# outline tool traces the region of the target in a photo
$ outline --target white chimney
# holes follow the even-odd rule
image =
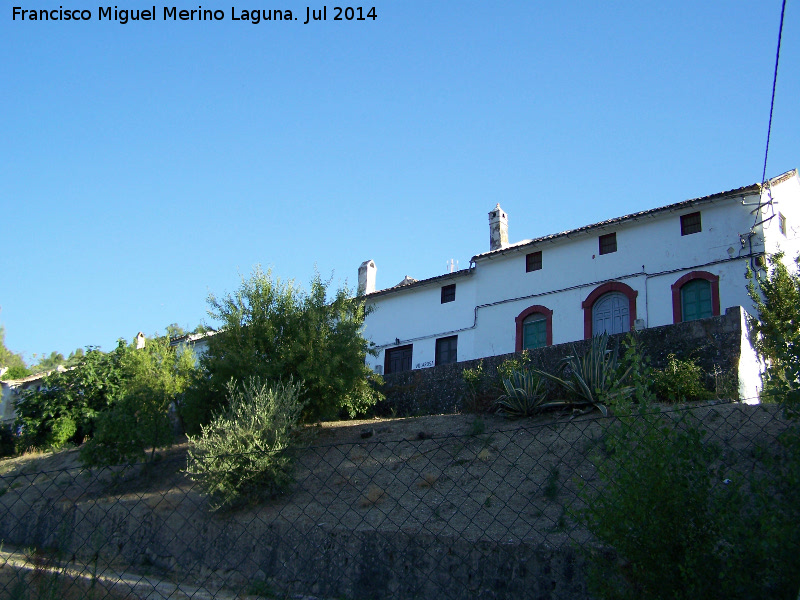
[[[375,292],[376,288],[376,273],[377,269],[373,260],[366,260],[360,266],[358,272],[358,295],[365,295]]]
[[[490,229],[490,251],[497,250],[509,246],[508,237],[508,220],[507,216],[498,203],[495,208],[489,213]]]

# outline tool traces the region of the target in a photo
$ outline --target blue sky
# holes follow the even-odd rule
[[[754,183],[762,174],[781,2],[777,1],[573,2],[374,1],[376,20],[333,22],[333,4],[328,4],[328,21],[304,25],[307,4],[287,0],[247,4],[206,2],[200,6],[226,11],[224,21],[164,22],[163,7],[196,8],[197,4],[156,4],[157,21],[120,23],[97,20],[98,5],[82,0],[67,7],[92,10],[92,22],[13,22],[11,8],[59,8],[64,2],[3,0],[0,16],[0,141],[0,198],[3,258],[0,282],[0,318],[9,348],[26,356],[98,345],[109,351],[117,338],[164,331],[173,322],[190,329],[206,319],[207,295],[228,293],[259,262],[279,277],[307,284],[315,271],[354,287],[360,262],[375,259],[378,288],[393,286],[407,274],[418,279],[443,274],[449,258],[468,268],[470,257],[488,249],[488,212],[498,201],[508,213],[510,241],[552,233],[620,215]],[[799,166],[800,5],[788,0],[767,175],[773,176]],[[238,11],[266,6],[292,10],[298,21],[250,23],[230,20],[232,5]],[[153,3],[121,1],[118,8],[148,8]]]

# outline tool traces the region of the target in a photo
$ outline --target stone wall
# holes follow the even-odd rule
[[[745,313],[741,307],[727,308],[724,315],[684,323],[644,329],[638,333],[644,352],[654,368],[664,368],[671,353],[682,359],[693,358],[706,374],[706,386],[713,391],[718,380],[727,382],[727,388],[741,399],[751,398],[755,393],[753,379],[757,374],[740,372],[740,360],[744,352],[748,354],[744,363],[754,364],[747,331]],[[387,396],[380,409],[381,414],[412,415],[455,413],[476,409],[470,403],[462,374],[465,369],[475,369],[480,363],[487,378],[495,378],[500,363],[519,355],[512,353],[400,373],[385,375],[382,391]],[[575,353],[582,354],[588,349],[592,340],[581,340],[571,343],[555,345],[530,351],[532,363],[537,368],[555,373],[564,357]],[[611,335],[610,344],[618,344],[626,334]]]
[[[276,597],[348,598],[353,600],[434,598],[504,600],[527,597],[545,600],[560,598],[588,600],[584,557],[568,543],[559,548],[519,541],[494,541],[444,537],[423,532],[356,530],[328,527],[323,523],[280,520],[270,522],[260,519],[257,511],[217,516],[206,511],[200,498],[189,515],[162,498],[152,506],[138,497],[114,502],[40,502],[32,506],[19,502],[3,507],[6,515],[0,523],[0,539],[14,548],[36,547],[46,554],[71,558],[106,573],[118,566],[149,573],[148,580],[179,581],[189,586],[200,585],[207,589],[249,590],[258,581]],[[196,597],[210,597],[206,592]],[[154,592],[151,597],[164,597]]]

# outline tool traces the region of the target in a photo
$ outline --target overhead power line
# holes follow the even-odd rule
[[[778,72],[779,61],[783,26],[786,3],[786,0],[783,0],[781,14],[778,39],[776,54],[771,100],[767,139],[766,146],[764,164],[762,175],[762,187],[767,182],[766,177],[767,163],[769,148],[774,105],[776,87]]]

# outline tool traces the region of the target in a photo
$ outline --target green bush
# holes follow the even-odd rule
[[[186,388],[195,369],[193,352],[184,349],[180,351],[170,346],[167,338],[155,338],[147,341],[144,349],[127,348],[120,361],[123,377],[119,398],[109,407],[96,414],[93,437],[81,449],[81,461],[87,465],[108,465],[142,460],[147,457],[146,451],[150,449],[150,460],[154,459],[156,449],[173,443],[173,428],[170,412],[171,406]]]
[[[307,422],[361,414],[374,405],[382,397],[371,384],[376,377],[365,364],[366,355],[373,350],[361,333],[368,310],[362,297],[354,297],[343,287],[329,295],[329,283],[315,275],[307,292],[292,281],[282,282],[257,267],[248,279],[243,277],[238,290],[221,298],[211,295],[208,299],[210,316],[219,322],[219,333],[208,338],[208,349],[199,359],[199,372],[180,407],[181,415],[188,433],[196,434],[225,404],[225,387],[231,379],[242,381],[254,376],[263,381],[303,380],[307,400],[302,418]]]
[[[668,364],[666,368],[661,370],[657,369],[652,372],[653,387],[658,398],[664,401],[674,402],[703,400],[711,398],[713,394],[705,388],[702,382],[704,370],[691,359],[685,360],[680,360],[673,354],[669,354],[668,359]]]
[[[291,482],[292,459],[287,451],[291,444],[291,435],[297,424],[304,406],[301,396],[301,384],[291,381],[270,386],[252,377],[241,387],[229,381],[227,408],[207,425],[202,426],[200,436],[189,437],[188,466],[187,471],[210,497],[213,509],[235,506],[246,502],[253,503],[275,495]]]
[[[523,350],[522,352],[512,358],[508,358],[498,365],[497,372],[499,379],[499,386],[502,390],[504,386],[504,380],[511,378],[513,373],[522,371],[529,367],[531,362],[530,354],[528,350]]]
[[[723,472],[720,466],[721,449],[708,441],[698,423],[687,416],[674,420],[656,413],[627,415],[608,427],[605,437],[605,457],[596,458],[601,484],[580,492],[587,507],[576,515],[604,546],[591,552],[589,579],[593,594],[599,599],[653,600],[667,598],[682,600],[773,598],[795,599],[800,581],[800,533],[796,525],[800,512],[796,499],[800,490],[800,445],[786,438],[778,452],[768,456],[763,469],[754,470],[749,480],[745,474]]]
[[[74,437],[78,428],[74,419],[68,415],[63,415],[53,420],[50,435],[47,440],[52,448],[57,449],[62,447]]]
[[[15,403],[16,425],[21,432],[20,448],[56,448],[67,442],[78,444],[93,434],[97,415],[114,404],[120,397],[125,376],[120,363],[129,348],[121,341],[113,352],[105,353],[91,346],[75,367],[63,372],[55,371],[44,377],[41,387],[23,392]],[[65,439],[65,434],[71,431],[71,435]]]
[[[800,278],[796,273],[792,273],[784,262],[782,253],[769,256],[767,273],[749,274],[748,292],[758,313],[758,319],[750,318],[751,340],[767,366],[764,378],[763,399],[783,403],[789,411],[800,414]],[[796,268],[800,270],[800,255],[794,259]]]

